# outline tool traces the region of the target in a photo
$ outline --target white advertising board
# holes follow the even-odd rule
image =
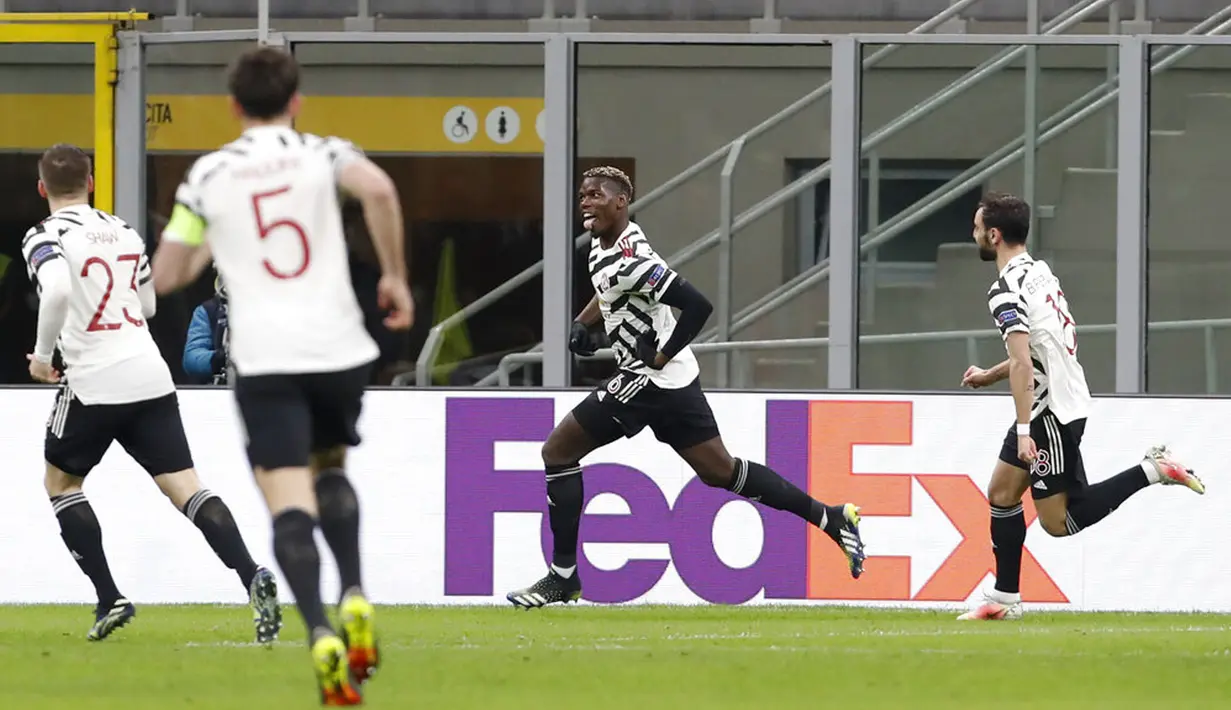
[[[956,607],[977,596],[992,568],[985,490],[1013,410],[1008,396],[967,395],[844,395],[718,393],[709,397],[732,454],[765,463],[824,501],[861,504],[869,559],[864,577],[851,581],[836,547],[799,520],[706,487],[648,431],[597,452],[584,461],[588,504],[582,527],[584,596],[598,603],[836,603]],[[504,603],[504,592],[536,580],[544,571],[546,493],[538,450],[551,428],[586,393],[414,391],[370,391],[360,427],[365,442],[352,453],[349,466],[361,499],[365,586],[380,603],[463,604]],[[1204,498],[1180,487],[1152,487],[1135,495],[1105,521],[1071,538],[1051,538],[1032,522],[1024,564],[1023,595],[1037,606],[1086,610],[1231,610],[1231,562],[1220,555],[1231,536],[1231,492],[1222,473],[1231,444],[1229,400],[1097,399],[1082,445],[1091,483],[1138,463],[1147,445],[1165,442],[1208,483]],[[84,487],[102,524],[106,549],[120,589],[136,602],[245,602],[237,578],[217,561],[195,527],[170,505],[124,451],[114,446]],[[0,603],[93,602],[91,588],[64,548],[42,485],[44,426],[54,398],[51,389],[0,390],[0,437],[5,513],[0,519]],[[229,504],[257,560],[274,568],[268,518],[247,466],[231,394],[224,389],[181,391],[181,407],[201,479]],[[326,598],[337,594],[336,572],[326,561]]]

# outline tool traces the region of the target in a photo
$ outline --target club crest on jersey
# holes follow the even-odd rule
[[[657,264],[652,270],[646,282],[646,286],[651,288],[657,285],[665,273],[665,266],[661,264]]]
[[[37,270],[40,265],[52,258],[55,254],[55,247],[51,244],[47,244],[35,250],[31,255],[29,260],[31,269]]]

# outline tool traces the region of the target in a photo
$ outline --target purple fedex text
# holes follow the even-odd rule
[[[707,487],[698,479],[691,480],[671,503],[649,475],[622,464],[605,463],[585,466],[586,503],[602,492],[617,495],[627,503],[629,514],[584,514],[578,543],[667,543],[672,563],[688,588],[700,598],[713,603],[742,603],[762,592],[771,599],[801,599],[806,597],[807,563],[807,524],[789,514],[758,507],[764,531],[762,549],[756,562],[745,568],[729,568],[718,556],[711,540],[715,517],[721,507],[736,497],[726,491]],[[535,512],[544,514],[540,543],[545,561],[550,559],[551,539],[548,523],[544,474],[542,470],[498,470],[493,462],[496,442],[543,442],[555,424],[555,404],[552,398],[451,398],[446,402],[445,593],[451,596],[491,596],[493,592],[494,515],[504,512]],[[807,488],[807,402],[769,402],[766,407],[768,464],[801,488]],[[587,601],[614,603],[637,599],[657,585],[669,563],[660,559],[630,559],[617,570],[602,570],[590,565],[581,548],[577,559]],[[667,447],[647,441],[647,445],[661,446],[664,457],[676,455]],[[542,568],[524,570],[532,578]]]

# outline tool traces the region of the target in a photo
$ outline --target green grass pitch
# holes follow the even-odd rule
[[[565,708],[634,710],[862,708],[958,709],[1223,709],[1231,707],[1231,616],[1208,615],[1032,613],[1020,622],[956,622],[952,613],[821,607],[571,607],[524,612],[509,608],[382,607],[377,614],[385,664],[366,690],[366,707],[476,710]],[[0,665],[6,672],[0,707],[27,710],[283,709],[318,706],[300,619],[288,608],[283,638],[272,650],[252,645],[248,611],[239,607],[146,605],[131,624],[100,644],[83,639],[91,618],[86,607],[0,607]]]

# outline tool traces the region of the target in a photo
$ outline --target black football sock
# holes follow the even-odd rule
[[[820,528],[836,540],[844,519],[842,506],[828,506],[816,500],[774,471],[761,464],[736,458],[732,478],[728,488],[731,492],[774,509],[790,512]]]
[[[1067,511],[1066,528],[1069,535],[1073,535],[1100,521],[1116,509],[1132,495],[1150,485],[1150,481],[1141,465],[1137,465],[1106,480],[1090,486],[1075,494],[1070,494]]]
[[[237,573],[247,591],[256,575],[258,567],[252,559],[236,523],[229,509],[217,495],[206,489],[201,489],[190,498],[183,508],[184,515],[198,527],[208,543],[222,562]]]
[[[321,600],[320,583],[320,558],[314,538],[316,524],[311,515],[301,509],[288,509],[277,516],[273,522],[273,543],[275,554],[284,577],[287,581],[308,631],[309,644],[313,643],[321,631],[331,629]]]
[[[342,469],[327,469],[320,472],[315,483],[315,489],[319,507],[320,527],[335,559],[339,571],[342,593],[361,589],[360,534],[360,510],[355,490]]]
[[[1022,503],[1006,508],[994,505],[990,506],[991,528],[991,538],[996,565],[995,590],[1015,595],[1020,592],[1021,563],[1027,530]]]
[[[62,539],[80,568],[89,578],[95,589],[100,607],[109,607],[122,596],[113,579],[103,550],[101,529],[96,514],[82,491],[74,492],[49,498],[60,526]]]
[[[577,562],[577,547],[580,522],[584,499],[584,486],[581,466],[576,463],[562,466],[546,466],[547,493],[549,504],[549,521],[553,536],[552,568],[559,574],[568,578],[574,573]]]

